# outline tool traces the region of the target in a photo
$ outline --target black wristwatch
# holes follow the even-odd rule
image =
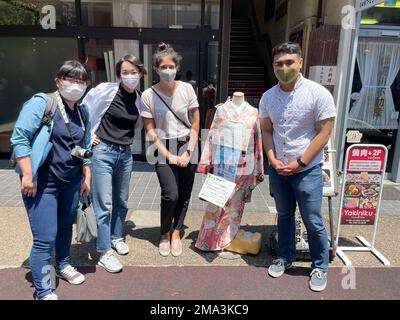
[[[297,159],[297,163],[303,168],[304,168],[308,165],[304,163],[301,159],[301,157],[298,157]]]

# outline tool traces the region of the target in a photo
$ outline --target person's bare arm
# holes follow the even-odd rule
[[[84,180],[81,187],[80,191],[80,195],[82,195],[84,193],[90,194],[91,180],[91,169],[89,165],[83,165],[82,167],[82,171],[84,176]]]
[[[143,123],[143,125],[150,140],[155,146],[158,150],[170,163],[177,164],[179,158],[175,155],[171,154],[160,140],[156,133],[154,129],[156,128],[155,121],[153,120],[155,119],[142,117]]]
[[[21,193],[29,197],[34,197],[36,196],[37,188],[37,181],[33,182],[32,179],[32,171],[31,160],[30,156],[26,156],[26,157],[17,158],[17,162],[19,167],[20,167],[22,174],[21,189]]]
[[[260,123],[262,132],[262,136],[263,146],[266,154],[270,163],[278,173],[281,172],[284,165],[281,161],[276,159],[276,155],[275,150],[273,139],[273,125],[271,120],[268,116],[267,118],[260,118]]]
[[[200,115],[199,108],[196,108],[189,111],[189,119],[191,124],[190,137],[187,149],[191,152],[190,156],[187,152],[183,153],[179,160],[180,166],[185,167],[187,166],[194,151],[195,150],[200,128]]]

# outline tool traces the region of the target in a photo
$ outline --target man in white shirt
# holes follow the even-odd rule
[[[269,171],[270,182],[278,213],[278,259],[274,260],[268,270],[269,276],[278,277],[291,267],[296,256],[295,233],[295,212],[297,203],[304,223],[307,230],[308,240],[312,262],[311,278],[309,284],[312,291],[321,291],[325,289],[327,282],[327,274],[329,259],[329,248],[327,235],[321,212],[323,183],[322,176],[323,149],[330,137],[336,114],[333,98],[329,91],[322,86],[303,77],[300,72],[303,62],[301,48],[297,43],[284,43],[273,48],[273,65],[275,74],[280,83],[264,93],[259,105],[260,119],[263,135],[263,144],[270,164]]]

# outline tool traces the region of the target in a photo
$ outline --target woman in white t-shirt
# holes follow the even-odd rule
[[[168,256],[171,252],[173,256],[178,256],[182,253],[181,232],[189,203],[198,161],[197,145],[200,121],[197,97],[191,84],[175,80],[176,73],[180,65],[181,57],[169,44],[161,43],[153,57],[153,66],[160,78],[160,82],[143,92],[141,117],[149,139],[154,144],[147,150],[156,152],[147,153],[147,161],[155,163],[156,171],[162,191],[161,196],[161,235],[159,245],[159,251],[162,256]],[[155,161],[149,157],[156,157]]]

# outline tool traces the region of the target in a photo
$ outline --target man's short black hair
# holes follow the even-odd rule
[[[297,54],[300,56],[302,56],[302,50],[299,44],[298,43],[290,42],[284,42],[286,43],[282,43],[274,47],[272,51],[272,56],[274,57],[277,55],[282,53],[287,54]]]

